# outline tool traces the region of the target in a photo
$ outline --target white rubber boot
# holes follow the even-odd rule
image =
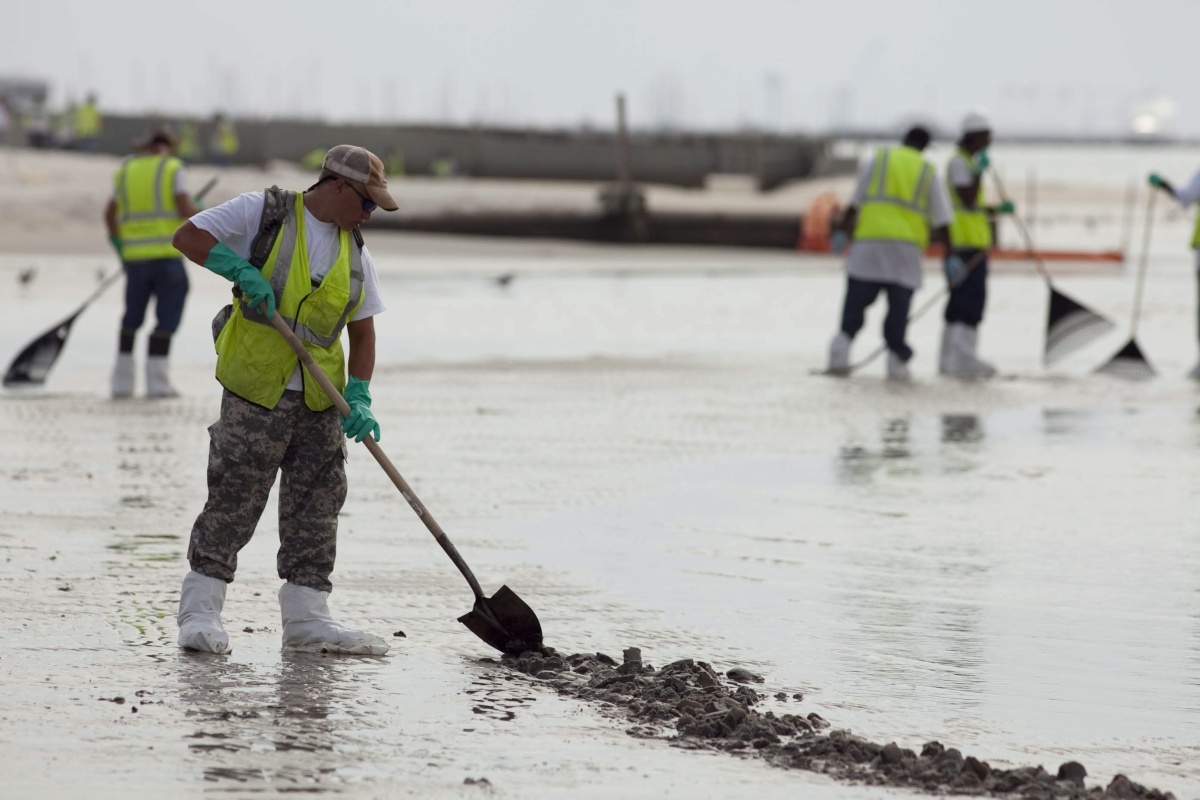
[[[996,374],[996,368],[991,364],[978,358],[977,354],[978,340],[978,328],[962,324],[963,331],[960,335],[962,336],[963,350],[969,360],[975,376],[989,378]]]
[[[848,375],[850,371],[850,352],[852,340],[845,332],[839,331],[831,342],[829,349],[829,361],[827,371],[834,375]]]
[[[943,371],[945,374],[964,378],[983,378],[992,377],[995,373],[995,367],[978,359],[976,355],[977,337],[977,329],[962,323],[952,323],[947,326],[949,351]]]
[[[168,373],[168,357],[154,355],[147,357],[146,368],[146,396],[150,398],[162,398],[177,397],[178,393],[169,382]]]
[[[939,372],[942,374],[953,374],[955,367],[954,333],[952,324],[948,323],[944,325],[939,360]]]
[[[180,631],[178,641],[179,645],[186,649],[227,655],[232,652],[220,616],[224,602],[227,584],[223,580],[209,577],[192,571],[185,576],[181,591],[179,612],[177,618]]]
[[[133,353],[118,353],[111,380],[111,394],[114,399],[122,399],[131,397],[134,391],[135,375],[135,367]]]
[[[391,647],[382,639],[369,633],[345,629],[332,619],[327,605],[328,593],[288,582],[279,589],[279,598],[283,627],[283,649],[304,652],[317,652],[353,655],[385,655]]]
[[[911,375],[907,363],[899,357],[896,353],[889,351],[887,355],[887,379],[894,381],[911,381]]]

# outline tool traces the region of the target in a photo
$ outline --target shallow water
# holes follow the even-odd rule
[[[1047,372],[1039,361],[1047,290],[1035,275],[1002,269],[995,277],[981,347],[1005,375],[989,383],[959,383],[934,376],[937,311],[912,326],[917,381],[909,387],[883,383],[880,361],[845,381],[813,376],[835,322],[842,281],[834,261],[727,252],[498,244],[483,257],[415,239],[412,256],[380,259],[390,311],[379,319],[381,351],[373,392],[388,452],[491,591],[506,582],[539,611],[550,645],[572,653],[640,646],[651,664],[692,656],[765,674],[770,692],[804,693],[799,707],[875,740],[915,747],[932,738],[1000,765],[1081,760],[1100,784],[1117,772],[1184,797],[1200,795],[1200,513],[1195,508],[1200,394],[1183,376],[1196,357],[1195,281],[1186,252],[1155,252],[1139,340],[1161,377],[1134,384],[1089,374],[1127,339],[1134,273],[1064,272],[1058,288],[1115,319],[1118,329]],[[225,299],[219,281],[193,270],[194,292],[174,359],[180,400],[114,403],[104,398],[119,298],[109,293],[81,318],[45,390],[0,395],[1,598],[11,622],[0,630],[0,779],[20,797],[161,790],[173,795],[300,790],[367,796],[407,794],[534,796],[733,796],[752,786],[756,795],[882,796],[884,790],[834,786],[820,778],[632,739],[600,709],[564,699],[476,660],[489,653],[453,620],[471,606],[464,584],[366,452],[354,451],[332,607],[339,616],[384,635],[403,629],[391,656],[378,660],[303,658],[279,654],[272,514],[246,551],[226,608],[235,655],[223,660],[178,653],[172,616],[189,525],[203,502],[206,428],[218,411],[206,320]],[[0,323],[5,342],[27,342],[93,286],[103,258],[2,257],[0,282],[36,263],[39,278],[7,294]],[[859,356],[876,346],[879,308],[855,346]]]

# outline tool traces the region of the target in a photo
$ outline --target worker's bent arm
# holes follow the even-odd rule
[[[174,198],[179,215],[183,219],[188,219],[198,213],[200,209],[195,205],[190,196],[185,193],[175,194]]]
[[[980,188],[981,180],[977,177],[972,183],[966,186],[956,186],[952,187],[962,204],[969,209],[975,209]]]
[[[951,246],[949,235],[949,226],[941,226],[934,229],[931,233],[931,241],[940,244],[948,250]]]
[[[115,200],[110,199],[104,211],[104,218],[108,232],[110,236],[117,236],[119,233],[117,214],[117,205]]]
[[[849,236],[854,230],[857,221],[858,209],[856,206],[850,206],[842,215],[837,225],[837,229],[845,233]]]
[[[212,248],[218,244],[218,240],[212,234],[197,228],[192,222],[187,221],[176,231],[171,244],[189,260],[200,265],[204,265]]]
[[[348,322],[346,328],[348,333],[349,341],[348,374],[352,377],[365,381],[369,381],[373,375],[375,361],[376,339],[373,317],[369,317],[361,320]]]

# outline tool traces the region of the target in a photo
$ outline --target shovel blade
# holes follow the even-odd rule
[[[532,609],[507,586],[502,586],[491,598],[477,598],[472,611],[457,619],[487,644],[504,653],[516,655],[529,650],[541,650],[543,638],[540,622]]]

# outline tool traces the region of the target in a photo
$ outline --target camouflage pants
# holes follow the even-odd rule
[[[307,409],[301,392],[286,391],[274,410],[265,408],[224,391],[220,419],[209,428],[208,501],[193,526],[187,555],[192,569],[201,574],[232,582],[237,566],[237,554],[252,537],[278,473],[282,473],[279,495],[279,523],[280,545],[276,559],[279,578],[322,591],[330,591],[336,551],[337,516],[347,496],[345,440],[336,408],[317,413]]]

